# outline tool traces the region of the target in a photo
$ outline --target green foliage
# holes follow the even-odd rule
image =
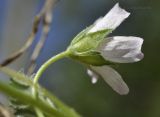
[[[14,110],[14,115],[17,117],[34,117],[36,116],[36,112],[35,114],[33,107],[29,105],[25,104],[21,102],[15,98],[10,97],[9,99],[10,101],[10,105]],[[22,80],[17,81],[19,80],[16,80],[16,78],[12,79],[11,77],[10,81],[11,81],[10,85],[11,85],[17,89],[21,90],[23,92],[30,93],[31,91],[31,87],[21,82],[20,81]]]
[[[21,73],[15,71],[11,69],[3,67],[4,68],[0,67],[0,70],[11,77],[11,83],[9,84],[4,84],[0,83],[0,91],[2,91],[10,96],[11,98],[10,97],[11,106],[14,107],[16,116],[17,115],[21,115],[23,117],[28,117],[35,116],[35,112],[33,110],[34,107],[38,107],[46,116],[47,117],[53,117],[54,115],[57,117],[80,117],[74,110],[63,103],[58,99],[38,84],[35,86],[32,80],[28,77]],[[32,95],[32,91],[33,87],[35,87],[38,95],[38,99],[35,99]]]

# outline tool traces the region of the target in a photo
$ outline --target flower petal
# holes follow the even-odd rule
[[[112,37],[105,39],[104,40],[99,46],[97,49],[106,60],[119,63],[127,63],[140,61],[143,57],[143,53],[141,52],[141,48],[143,43],[143,39],[142,38],[129,36],[130,37],[119,36],[115,36],[117,37]]]
[[[119,7],[119,4],[117,3],[104,17],[100,18],[95,22],[93,27],[90,29],[88,33],[91,33],[106,29],[110,29],[113,30],[117,28],[130,14],[130,13]]]
[[[91,70],[89,69],[87,69],[87,74],[91,77],[91,81],[94,85],[98,80],[98,75]]]
[[[100,76],[107,82],[110,87],[112,87],[112,89],[121,95],[125,95],[128,94],[129,90],[128,86],[126,84],[121,77],[118,72],[117,72],[112,68],[108,66],[101,66],[99,67],[95,66],[90,67],[94,70],[98,73],[99,73]]]

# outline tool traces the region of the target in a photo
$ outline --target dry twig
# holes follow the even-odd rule
[[[55,0],[47,0],[45,6],[46,6],[45,9],[46,7],[45,11],[42,21],[43,24],[42,35],[40,39],[35,48],[31,57],[31,61],[28,69],[28,74],[32,74],[34,72],[36,65],[36,61],[46,41],[48,34],[50,30],[50,26],[52,21],[52,9],[55,5],[55,2],[58,2]]]
[[[26,42],[23,46],[22,48],[21,48],[17,51],[11,55],[2,62],[0,64],[1,66],[5,66],[11,63],[20,57],[31,45],[32,44],[36,34],[37,34],[38,31],[38,27],[42,18],[43,16],[44,18],[44,15],[50,6],[49,2],[50,3],[55,0],[46,0],[46,2],[44,6],[41,10],[37,16],[35,16],[33,24],[32,30]]]

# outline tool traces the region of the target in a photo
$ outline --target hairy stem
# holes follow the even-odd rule
[[[6,67],[1,67],[0,65],[0,71],[1,71],[6,74],[12,79],[17,81],[24,82],[30,87],[32,88],[32,94],[27,93],[22,90],[17,89],[11,85],[7,84],[5,84],[2,82],[0,82],[0,92],[2,92],[9,96],[14,98],[20,101],[25,104],[33,106],[37,114],[37,117],[39,114],[39,112],[37,113],[37,108],[48,117],[63,117],[64,114],[65,116],[66,117],[80,117],[80,116],[74,109],[69,107],[62,102],[56,97],[45,89],[38,84],[33,84],[29,77],[28,77],[23,74],[11,69]],[[38,92],[40,92],[52,102],[54,103],[55,107],[46,101],[45,101],[40,98],[35,98],[34,96],[38,96]],[[53,113],[61,113],[59,114],[63,116],[58,116],[55,114]],[[36,89],[37,90],[34,90],[33,89]],[[33,92],[34,92],[34,94],[33,96]]]
[[[53,115],[57,117],[65,117],[65,115],[52,107],[45,102],[39,99],[35,99],[32,95],[28,94],[17,89],[10,85],[0,82],[0,91],[12,97],[17,99],[22,102],[26,104],[31,105],[40,109],[43,110],[43,111],[47,116],[52,117],[53,117]]]
[[[39,108],[35,107],[34,108],[34,109],[37,115],[37,117],[45,117],[43,113]],[[32,89],[33,96],[37,101],[38,97],[38,93],[36,89],[35,84]]]
[[[36,111],[38,117],[45,117],[41,110],[40,109],[35,107],[35,111]]]

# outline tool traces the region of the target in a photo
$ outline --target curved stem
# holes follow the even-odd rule
[[[36,85],[39,79],[42,74],[49,66],[50,65],[56,61],[67,56],[69,53],[68,51],[65,51],[51,58],[42,65],[38,71],[35,77],[33,83],[34,81],[34,85]],[[36,107],[35,106],[35,110],[36,112],[38,117],[44,117],[44,116],[40,109]],[[36,87],[33,87],[33,95],[36,100],[38,97],[37,90],[36,92]]]
[[[36,74],[35,78],[34,76],[34,82],[33,80],[34,84],[37,84],[38,81],[43,72],[53,63],[58,60],[68,56],[69,55],[69,51],[65,51],[61,53],[60,53],[57,55],[51,58],[42,65]]]

